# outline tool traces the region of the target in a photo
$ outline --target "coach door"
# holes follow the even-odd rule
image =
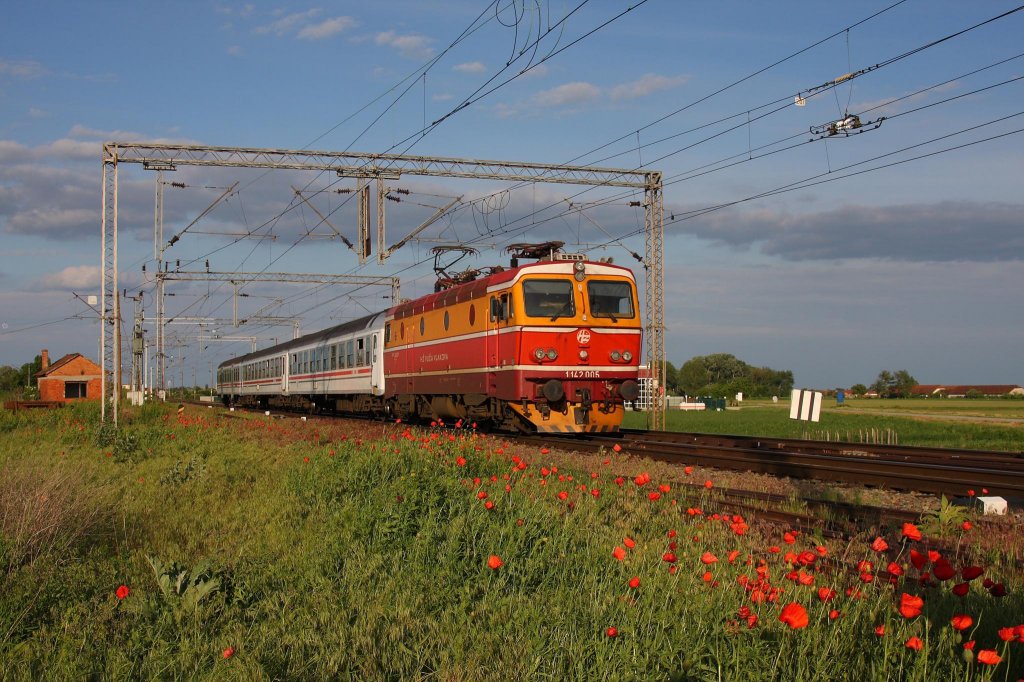
[[[383,395],[384,391],[384,373],[382,353],[382,345],[380,342],[380,332],[372,334],[371,351],[371,391],[373,395]]]

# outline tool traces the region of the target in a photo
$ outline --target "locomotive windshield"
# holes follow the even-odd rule
[[[595,317],[608,317],[613,319],[634,317],[632,288],[627,282],[607,281],[592,281],[587,284],[589,310],[591,315]]]
[[[523,281],[523,290],[526,315],[533,317],[547,317],[554,320],[560,317],[575,317],[575,311],[574,300],[571,281],[563,280],[545,280],[531,279]]]

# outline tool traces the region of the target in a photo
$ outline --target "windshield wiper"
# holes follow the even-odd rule
[[[560,317],[565,313],[572,307],[573,302],[571,298],[563,304],[563,305],[550,319],[550,321],[553,321]]]

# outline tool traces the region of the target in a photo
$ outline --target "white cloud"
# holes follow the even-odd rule
[[[482,62],[476,61],[469,62],[458,64],[453,67],[453,70],[465,73],[481,73],[486,71],[486,67]]]
[[[685,75],[670,77],[647,73],[637,80],[615,86],[610,91],[610,95],[613,100],[632,99],[647,96],[656,92],[676,87],[688,81],[690,77]]]
[[[531,78],[542,77],[548,74],[549,70],[547,64],[538,64],[522,74],[521,78]]]
[[[81,266],[69,266],[58,272],[46,274],[37,281],[37,287],[46,290],[58,289],[63,290],[98,288],[100,284],[101,270],[99,266],[79,265]]]
[[[69,137],[90,139],[105,142],[109,141],[134,142],[198,144],[197,140],[185,138],[156,137],[135,131],[121,130],[104,130],[92,128],[76,123],[69,132]]]
[[[374,42],[378,45],[394,47],[404,57],[412,59],[427,58],[433,55],[435,51],[429,44],[433,41],[428,37],[416,34],[399,35],[392,31],[377,33]]]
[[[101,145],[95,142],[88,142],[63,138],[48,144],[37,147],[33,150],[40,156],[49,158],[54,157],[68,159],[86,159],[100,161],[102,153]]]
[[[49,117],[52,114],[48,111],[34,107],[30,107],[28,111],[30,117],[36,119]]]
[[[559,107],[591,101],[597,98],[601,92],[600,88],[587,82],[575,82],[564,84],[551,89],[535,93],[531,99],[534,105],[544,107]]]
[[[453,97],[453,95],[446,93],[440,93],[438,94],[432,95],[431,99],[434,101],[439,102],[451,100]]]
[[[85,223],[95,224],[97,235],[99,231],[100,221],[99,209],[94,210],[84,209],[67,209],[47,207],[27,210],[12,216],[6,221],[6,231],[14,233],[31,234],[42,236],[58,233],[63,234],[81,227]]]
[[[312,8],[303,12],[298,12],[287,15],[270,24],[257,27],[253,30],[258,34],[267,34],[272,33],[278,36],[282,36],[294,32],[299,26],[304,24],[315,17],[320,13],[320,9],[316,8]]]
[[[297,36],[299,39],[312,40],[318,40],[330,37],[347,29],[353,27],[356,23],[353,18],[346,16],[340,16],[328,19],[316,24],[311,24],[306,26],[299,31]]]
[[[40,62],[32,60],[23,60],[17,61],[0,59],[0,74],[4,74],[22,78],[36,78],[47,74],[48,70]]]
[[[227,48],[226,52],[230,55],[238,57],[238,56],[242,56],[243,52],[243,48],[238,45],[232,45]]]

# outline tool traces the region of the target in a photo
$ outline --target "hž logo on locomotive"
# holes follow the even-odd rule
[[[581,329],[577,332],[576,337],[580,345],[586,345],[590,343],[591,337],[591,332],[587,329]]]

